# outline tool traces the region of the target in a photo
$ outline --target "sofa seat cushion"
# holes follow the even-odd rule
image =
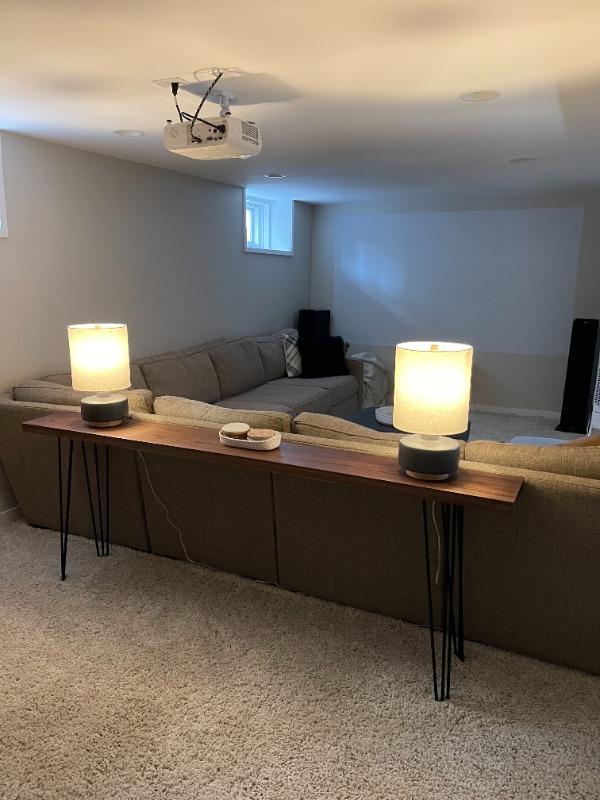
[[[326,413],[331,409],[332,404],[331,393],[326,390],[316,386],[291,385],[277,381],[272,381],[235,397],[234,400],[243,402],[246,408],[253,408],[255,402],[262,403],[268,403],[293,408],[294,415],[306,410],[315,411]]]
[[[327,390],[332,396],[332,405],[334,406],[344,402],[356,396],[358,392],[358,383],[356,379],[353,375],[341,375],[318,378],[282,378],[276,381],[272,381],[270,385],[282,385],[290,387],[292,391],[294,386],[305,387],[316,387]]]
[[[224,399],[238,395],[265,383],[265,372],[256,341],[251,338],[245,338],[223,344],[208,351],[219,381],[220,395]]]
[[[291,428],[292,416],[278,411],[249,409],[232,409],[179,397],[165,396],[154,399],[154,410],[157,415],[173,418],[179,418],[184,422],[188,420],[199,422],[209,422],[221,425],[231,422],[244,422],[254,428],[269,428],[281,432],[289,432]]]
[[[77,391],[67,386],[57,383],[53,383],[46,380],[32,380],[21,383],[13,388],[13,400],[24,402],[50,404],[60,406],[79,406],[82,398],[89,396],[94,392],[86,391]],[[130,412],[144,412],[153,413],[153,395],[148,389],[132,389],[118,392],[127,397]]]
[[[148,387],[156,397],[167,395],[179,396],[209,403],[215,403],[221,398],[218,379],[208,351],[198,350],[199,351],[186,353],[182,351],[173,353],[169,353],[141,360],[140,366]]]

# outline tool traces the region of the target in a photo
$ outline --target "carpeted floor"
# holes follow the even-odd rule
[[[471,410],[470,414],[471,426],[470,441],[483,439],[506,442],[517,436],[530,436],[545,437],[569,440],[579,438],[582,434],[574,434],[555,431],[558,421],[538,416],[524,416],[512,414],[504,414],[476,411]]]
[[[182,563],[117,548],[109,559],[96,558],[92,541],[71,537],[67,582],[57,581],[58,534],[34,530],[20,521],[0,529],[0,796],[3,800],[128,798],[294,800],[418,800],[594,799],[600,797],[600,679],[478,645],[468,644],[468,661],[454,671],[454,698],[448,703],[434,703],[430,694],[428,635],[423,629]]]

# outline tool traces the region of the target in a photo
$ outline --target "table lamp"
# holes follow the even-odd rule
[[[110,427],[118,425],[128,416],[128,401],[126,396],[114,393],[130,388],[129,352],[127,326],[123,324],[109,323],[72,325],[68,326],[68,335],[73,389],[95,393],[81,399],[81,416],[89,425],[97,427]]]
[[[449,342],[405,342],[396,345],[394,405],[393,421],[394,427],[410,434],[401,439],[399,449],[399,465],[413,478],[428,480],[445,480],[457,471],[459,463],[459,443],[448,435],[461,433],[467,430],[469,407],[473,348],[469,345]]]

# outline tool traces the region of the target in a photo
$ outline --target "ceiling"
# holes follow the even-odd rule
[[[595,188],[600,185],[600,2],[594,0],[256,0],[252,3],[231,0],[218,5],[196,0],[168,4],[161,0],[2,0],[0,34],[0,128],[241,186],[267,185],[266,172],[286,173],[278,185],[294,197],[313,202],[356,201],[398,194],[477,196]],[[214,65],[235,66],[249,73],[266,73],[284,84],[291,100],[236,107],[234,114],[256,121],[263,133],[263,153],[246,161],[197,162],[166,152],[161,145],[162,126],[175,114],[169,89],[160,89],[151,81]],[[465,103],[457,95],[480,89],[499,89],[502,97],[486,103]],[[141,129],[146,136],[133,139],[114,136],[114,129]],[[537,157],[534,163],[510,164],[511,158]],[[194,98],[181,96],[187,110],[195,110]]]

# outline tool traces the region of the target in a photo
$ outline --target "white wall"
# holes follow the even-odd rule
[[[2,134],[2,147],[10,237],[0,239],[0,391],[20,380],[67,368],[68,356],[65,326],[72,322],[100,320],[128,322],[132,357],[195,344],[215,337],[251,334],[292,325],[296,310],[309,302],[311,242],[311,206],[296,203],[294,256],[288,257],[243,252],[242,189],[11,134]],[[0,479],[0,507],[2,511],[2,483]]]
[[[313,265],[311,299],[313,307],[331,307],[336,330],[350,340],[354,351],[367,349],[377,352],[391,368],[393,361],[393,346],[398,340],[432,338],[468,341],[475,346],[474,401],[478,405],[557,412],[560,408],[572,317],[600,315],[600,201],[598,197],[562,196],[477,203],[450,202],[433,207],[392,204],[374,204],[317,207],[313,220]]]

